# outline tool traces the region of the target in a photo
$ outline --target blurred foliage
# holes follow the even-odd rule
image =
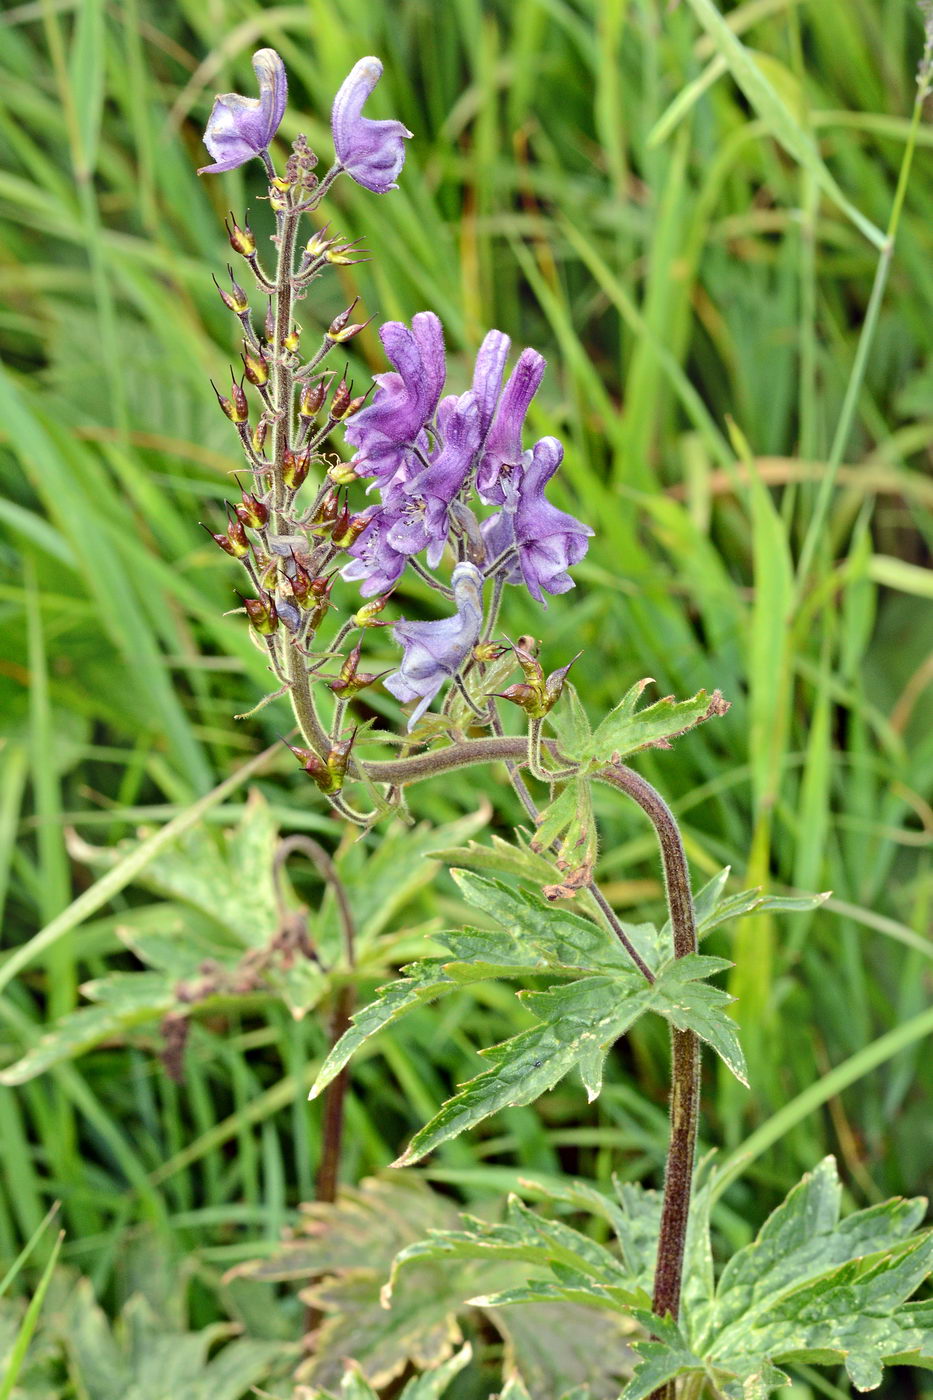
[[[377,321],[432,307],[444,318],[454,387],[489,325],[545,352],[550,368],[530,425],[568,444],[558,499],[598,529],[574,592],[541,609],[510,595],[502,626],[541,637],[554,666],[584,646],[573,677],[594,722],[646,675],[663,697],[719,688],[733,706],[725,718],[635,762],[678,811],[697,885],[728,863],[739,887],[834,891],[826,907],[779,926],[760,913],[711,938],[709,951],[729,957],[752,1094],[707,1066],[704,1139],[754,1159],[718,1208],[722,1238],[741,1245],[804,1170],[833,1150],[854,1205],[923,1189],[933,1167],[930,1073],[920,1038],[929,989],[933,748],[931,550],[933,128],[923,125],[853,428],[807,578],[794,578],[865,322],[879,254],[863,227],[886,228],[909,125],[922,24],[909,0],[854,0],[846,6],[761,0],[719,6],[779,100],[779,125],[736,84],[688,5],[655,0],[306,0],[302,3],[27,0],[0,14],[0,623],[0,887],[5,957],[54,921],[96,878],[88,851],[167,824],[289,725],[282,702],[235,723],[264,692],[265,666],[232,608],[235,570],[196,526],[218,520],[238,453],[207,385],[235,355],[234,332],[209,280],[227,260],[222,215],[251,205],[254,228],[269,233],[258,168],[199,182],[200,135],[215,90],[251,90],[250,52],[271,43],[287,61],[292,96],[282,136],[303,131],[327,160],[329,100],[355,59],[373,51],[386,63],[373,114],[399,116],[414,133],[400,190],[382,198],[339,184],[327,214],[375,255],[300,309],[310,339],[356,294]],[[326,1023],[266,1004],[209,1015],[192,1030],[181,1087],[164,1076],[151,1029],[130,1030],[21,1087],[0,1090],[0,1258],[13,1258],[59,1197],[66,1259],[115,1318],[128,1297],[120,1282],[127,1240],[145,1235],[165,1269],[193,1269],[188,1328],[197,1334],[233,1306],[218,1284],[224,1269],[272,1246],[314,1184],[321,1118],[304,1094],[326,1046]],[[445,1145],[424,1174],[485,1205],[527,1172],[655,1180],[664,1157],[667,1054],[664,1031],[643,1030],[612,1055],[599,1102],[565,1082],[536,1107],[502,1111],[470,1140]],[[417,1012],[355,1067],[347,1109],[346,1180],[385,1165],[488,1046],[528,1025],[508,990],[487,983]],[[44,944],[0,994],[0,1059],[10,1066],[79,1003],[78,985],[139,968],[126,930],[145,918],[145,893],[126,879]],[[616,909],[657,916],[663,900],[652,837],[640,816],[601,790],[599,876]],[[470,778],[412,789],[413,814],[443,824],[489,805],[487,836],[507,837],[521,814],[500,774],[470,770]],[[283,751],[254,778],[279,828],[342,838]],[[424,953],[424,933],[462,917],[456,888],[443,876],[412,888],[392,918],[397,962]],[[213,845],[244,813],[240,788],[209,809],[197,839]],[[357,379],[384,368],[375,325],[349,347]],[[294,864],[295,896],[316,909],[322,886]],[[376,637],[372,670],[391,664],[391,644]],[[475,1363],[454,1379],[450,1396],[467,1396]],[[391,697],[374,697],[371,712],[395,716]],[[416,583],[403,605],[430,606]],[[381,848],[377,829],[353,859]]]

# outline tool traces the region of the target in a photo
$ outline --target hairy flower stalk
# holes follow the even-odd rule
[[[500,609],[514,586],[540,604],[575,587],[570,570],[584,558],[592,530],[545,495],[563,463],[563,445],[552,435],[529,441],[525,424],[547,368],[539,352],[525,347],[507,373],[512,342],[502,331],[490,330],[478,348],[468,389],[447,392],[447,359],[442,322],[431,310],[380,326],[379,335],[390,369],[359,386],[343,360],[335,369],[326,360],[369,324],[353,303],[333,319],[317,347],[303,352],[296,310],[323,274],[367,256],[328,225],[307,224],[342,173],[378,196],[395,190],[410,132],[397,120],[373,120],[361,114],[383,71],[377,58],[361,58],[343,83],[332,106],[335,161],[319,180],[316,156],[299,135],[280,174],[269,150],[285,111],[285,65],[269,48],[253,58],[260,96],[218,96],[204,138],[214,161],[203,173],[229,171],[255,156],[262,164],[275,221],[275,271],[266,272],[250,226],[228,225],[230,244],[251,271],[265,315],[261,334],[233,269],[219,295],[242,328],[243,376],[217,401],[236,432],[251,478],[222,533],[205,526],[219,548],[245,568],[254,592],[242,601],[253,639],[268,656],[278,695],[288,695],[301,738],[291,752],[338,817],[368,827],[399,803],[407,785],[480,763],[503,762],[527,812],[536,823],[540,812],[521,770],[554,793],[566,782],[601,780],[626,793],[653,821],[661,848],[676,956],[696,951],[688,871],[675,822],[659,795],[629,768],[567,759],[548,730],[575,656],[546,673],[530,637],[513,646],[498,632]],[[699,1055],[694,1033],[674,1031],[672,1126],[654,1301],[655,1312],[677,1317],[697,1123]],[[379,739],[362,731],[354,711],[379,684],[407,710],[405,757],[367,758],[361,750]],[[656,979],[592,878],[593,854],[567,889],[586,888],[646,983]],[[434,617],[404,618],[394,595],[409,583],[437,594]],[[503,701],[522,710],[528,731],[518,738],[506,734],[498,706]],[[359,811],[347,789],[364,781],[377,803],[372,811]],[[336,1188],[336,1148],[328,1143],[326,1192]],[[352,456],[336,455],[338,432]],[[341,1026],[349,1013],[349,993],[340,1008]],[[330,1127],[339,1138],[339,1111],[335,1108]]]

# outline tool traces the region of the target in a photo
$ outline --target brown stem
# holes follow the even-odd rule
[[[679,1317],[683,1264],[690,1205],[699,1116],[700,1050],[696,1033],[672,1028],[672,1088],[670,1106],[671,1125],[652,1307],[657,1316]],[[629,795],[650,817],[659,838],[676,958],[697,952],[697,938],[688,867],[676,820],[659,794],[638,774],[620,764],[602,770],[595,776]]]
[[[345,963],[351,975],[355,967],[355,925],[345,887],[328,852],[314,839],[305,835],[293,835],[283,839],[276,852],[274,868],[278,873],[291,853],[298,851],[308,858],[335,896],[342,933]],[[323,1109],[323,1144],[316,1185],[316,1197],[318,1201],[333,1202],[336,1198],[342,1142],[345,1099],[349,1081],[349,1068],[345,1067],[326,1090]],[[334,1046],[348,1028],[355,1001],[355,984],[351,979],[339,987],[330,1028],[330,1049]]]

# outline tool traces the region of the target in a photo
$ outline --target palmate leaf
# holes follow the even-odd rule
[[[507,1255],[460,1259],[452,1269],[448,1258],[412,1257],[387,1291],[393,1258],[427,1236],[457,1231],[460,1221],[455,1205],[414,1174],[394,1173],[342,1189],[337,1204],[312,1203],[303,1207],[303,1223],[275,1254],[235,1268],[229,1276],[276,1282],[313,1279],[301,1298],[325,1315],[296,1379],[338,1395],[345,1358],[352,1355],[369,1384],[380,1389],[412,1364],[425,1373],[415,1397],[434,1395],[430,1386],[452,1360],[462,1341],[460,1323],[470,1309],[469,1299],[485,1287],[502,1290],[518,1285],[528,1276],[528,1263]],[[518,1371],[533,1400],[552,1400],[572,1386],[589,1382],[595,1400],[615,1400],[619,1390],[606,1375],[630,1373],[632,1356],[625,1342],[626,1318],[601,1312],[593,1319],[578,1305],[531,1305],[521,1310],[489,1310],[485,1319],[503,1337],[507,1372]],[[544,1239],[537,1235],[537,1258],[547,1253]]]
[[[730,706],[718,690],[710,694],[702,690],[689,699],[680,701],[668,696],[639,711],[636,707],[644,690],[651,682],[651,678],[644,678],[633,685],[619,703],[603,720],[590,736],[579,730],[563,739],[565,755],[576,761],[594,766],[623,759],[626,755],[647,747],[670,748],[671,740],[711,718],[725,714]]]
[[[628,954],[612,933],[595,923],[489,880],[462,871],[454,873],[466,898],[499,923],[500,931],[468,931],[443,935],[452,959],[433,959],[410,966],[407,979],[383,989],[374,1003],[362,1010],[328,1057],[310,1093],[319,1094],[368,1037],[419,1004],[483,977],[527,978],[549,972],[563,979],[546,990],[518,993],[539,1022],[504,1043],[480,1052],[491,1066],[464,1086],[416,1136],[395,1165],[408,1165],[503,1107],[525,1105],[554,1087],[573,1067],[579,1067],[591,1100],[600,1092],[604,1060],[611,1046],[647,1010],[664,1016],[680,1029],[692,1029],[720,1055],[744,1083],[744,1063],[735,1025],[725,1013],[730,997],[704,980],[730,965],[724,960],[695,955],[658,965],[653,984],[632,967]],[[633,930],[638,943],[651,949],[650,962],[657,963],[661,953],[654,930]]]
[[[794,1361],[844,1365],[854,1386],[863,1391],[880,1385],[883,1366],[905,1362],[933,1369],[933,1305],[927,1302],[903,1306],[933,1268],[933,1235],[912,1233],[924,1214],[926,1202],[894,1199],[839,1220],[840,1188],[833,1158],[827,1158],[800,1182],[765,1223],[754,1242],[734,1255],[725,1267],[704,1322],[688,1339],[672,1325],[648,1317],[645,1327],[659,1339],[637,1345],[643,1359],[624,1395],[624,1400],[642,1400],[665,1381],[690,1372],[707,1374],[725,1395],[763,1397],[785,1382],[779,1368]]]

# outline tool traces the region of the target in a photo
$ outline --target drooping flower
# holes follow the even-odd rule
[[[393,638],[405,648],[401,667],[384,680],[385,687],[403,703],[420,699],[408,722],[408,731],[412,730],[445,682],[459,671],[478,639],[483,619],[482,592],[483,576],[474,565],[463,561],[453,570],[452,585],[456,612],[452,617],[426,622],[400,622],[393,628]]]
[[[252,65],[258,81],[260,96],[257,100],[234,93],[220,95],[215,98],[203,139],[214,163],[199,169],[198,174],[223,172],[237,167],[268,149],[282,120],[287,99],[287,79],[284,63],[276,51],[267,47],[253,54]]]
[[[544,437],[526,454],[519,477],[503,480],[504,507],[482,524],[482,533],[490,563],[514,545],[518,559],[505,576],[508,583],[524,582],[535,599],[543,604],[542,590],[554,595],[566,592],[575,585],[566,570],[581,560],[588,550],[588,538],[595,532],[571,515],[551,505],[544,497],[544,489],[563,459],[563,445],[554,437]]]
[[[388,322],[381,327],[380,335],[386,354],[396,371],[374,376],[379,387],[372,402],[352,416],[346,430],[346,441],[358,449],[358,466],[361,475],[376,477],[380,486],[387,487],[404,463],[409,450],[434,414],[444,385],[446,369],[442,324],[433,312],[420,312],[413,317],[411,329],[399,322]]]
[[[383,66],[379,59],[369,56],[359,60],[341,86],[334,100],[332,112],[332,130],[335,149],[340,165],[360,186],[377,193],[385,193],[397,187],[396,182],[405,160],[404,140],[413,134],[398,120],[373,120],[362,116],[362,108],[382,75]]]
[[[498,401],[493,422],[486,438],[483,454],[477,473],[477,490],[488,503],[504,504],[506,499],[502,478],[518,467],[522,460],[522,434],[527,410],[541,382],[546,365],[544,358],[534,349],[523,350]]]

